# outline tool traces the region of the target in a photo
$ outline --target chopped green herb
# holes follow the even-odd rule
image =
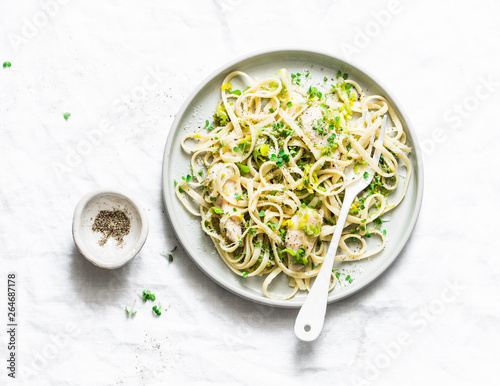
[[[248,276],[248,272],[245,270],[242,274],[244,278],[247,278]]]
[[[294,83],[298,85],[300,85],[301,80],[300,78],[301,74],[299,73],[293,74],[292,72],[291,77],[291,81],[292,85]]]
[[[125,312],[126,310],[127,315],[132,317],[136,315],[137,311],[135,310],[134,312],[135,303],[136,305],[136,301],[135,299],[132,306],[129,310],[128,307],[125,307]]]
[[[285,152],[283,149],[279,151],[278,156],[276,154],[272,154],[270,158],[270,160],[276,162],[276,163],[278,167],[282,167],[286,161],[287,164],[290,160],[290,155],[285,153]]]
[[[177,246],[176,246],[167,254],[169,262],[173,262],[173,255],[172,255],[175,251],[177,248]]]
[[[367,172],[366,171],[363,175],[364,179],[367,179],[369,177],[369,173]]]
[[[216,206],[213,206],[212,208],[213,212],[216,212],[214,213],[221,215],[219,214],[224,214],[224,211],[220,208]]]
[[[350,283],[352,283],[353,280],[350,275],[347,275],[345,279],[347,281]]]
[[[290,101],[288,102],[287,103],[287,107],[291,108],[292,106],[292,102]]]
[[[161,304],[158,305],[160,306],[156,306],[156,305],[152,307],[152,309],[155,313],[156,315],[160,316],[161,314]]]
[[[240,163],[237,163],[237,165],[241,172],[245,173],[249,173],[249,167]]]
[[[64,119],[67,120],[68,120],[71,115],[69,112],[65,112],[63,115]]]
[[[143,300],[145,303],[147,300],[151,300],[154,301],[156,298],[154,294],[153,294],[148,290],[144,290],[142,294]]]
[[[257,214],[261,217],[264,217],[265,216],[265,212],[266,211],[262,210]]]
[[[308,259],[305,255],[305,250],[302,248],[299,249],[296,253],[291,250],[287,248],[287,249],[283,250],[289,253],[293,256],[295,256],[294,261],[293,259],[292,264],[299,264],[306,265],[308,261]]]
[[[8,62],[4,62],[3,65],[4,68],[11,67],[11,63],[7,61]]]

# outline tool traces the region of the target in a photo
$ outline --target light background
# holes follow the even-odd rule
[[[500,29],[500,4],[495,1],[273,1],[118,1],[50,0],[0,3],[0,63],[11,61],[12,68],[0,68],[0,284],[5,290],[7,271],[18,274],[18,380],[10,381],[5,366],[1,365],[0,384],[54,385],[217,384],[326,384],[349,385],[494,384],[500,345],[499,329],[497,220],[500,180],[495,157],[500,136],[495,115],[500,101],[499,45]],[[176,113],[192,89],[214,69],[244,53],[282,45],[318,49],[343,56],[369,70],[395,94],[411,119],[424,153],[425,191],[421,215],[407,247],[385,275],[362,293],[329,307],[323,334],[314,344],[298,342],[292,332],[296,311],[258,306],[225,291],[204,275],[178,246],[171,264],[161,254],[178,245],[165,215],[161,195],[161,167],[164,143]],[[113,187],[138,197],[150,220],[150,233],[142,252],[126,267],[110,272],[95,268],[76,252],[70,232],[74,206],[85,193],[98,187]],[[149,308],[138,301],[136,318],[127,320],[124,310],[145,287],[155,292],[165,310],[159,319],[150,314]],[[151,70],[158,74],[152,89],[141,95],[139,88]],[[6,290],[0,293],[0,320],[6,325]],[[5,365],[7,336],[1,326],[0,359]],[[101,136],[98,128],[110,121],[115,129]],[[61,114],[71,112],[68,122]]]

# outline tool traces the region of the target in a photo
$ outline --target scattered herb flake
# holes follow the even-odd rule
[[[155,313],[156,315],[160,316],[161,314],[161,305],[160,303],[157,307],[156,305],[152,307],[152,309]]]
[[[154,300],[156,299],[155,295],[150,292],[150,290],[143,290],[142,297],[143,297],[143,301],[146,302],[148,300],[156,301]]]
[[[126,310],[127,315],[132,317],[136,315],[137,311],[136,309],[134,312],[134,307],[136,303],[136,301],[135,299],[132,306],[129,310],[128,307],[125,307],[125,312]]]
[[[240,163],[237,163],[238,168],[239,168],[242,173],[249,173],[249,167]]]

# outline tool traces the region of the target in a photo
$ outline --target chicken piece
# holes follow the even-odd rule
[[[243,223],[239,209],[230,203],[219,194],[214,204],[220,208],[226,213],[221,217],[220,224],[221,231],[231,242],[237,242],[241,239]],[[216,179],[219,173],[224,173],[229,176],[234,175],[234,171],[230,168],[224,167],[223,163],[217,163],[210,168],[204,183],[207,186]],[[237,191],[237,183],[233,180],[227,180],[222,187],[223,193],[228,196],[233,196]]]
[[[328,136],[320,133],[321,128],[325,125],[321,124],[318,124],[318,120],[323,119],[323,110],[317,101],[309,107],[301,116],[300,119],[302,126],[304,132],[318,150],[321,151],[328,143]]]
[[[318,211],[307,207],[305,208],[301,208],[291,219],[292,224],[289,227],[285,237],[285,241],[286,247],[296,252],[302,248],[305,250],[306,254],[311,252],[316,242],[320,232],[323,219],[322,211]],[[289,264],[288,268],[294,271],[298,271],[305,266],[301,264],[293,264],[294,257],[289,254]]]

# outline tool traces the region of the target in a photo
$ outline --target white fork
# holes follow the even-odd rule
[[[323,327],[326,311],[327,301],[332,271],[339,242],[348,214],[355,197],[369,185],[373,178],[374,171],[369,165],[363,170],[369,172],[368,178],[364,178],[364,172],[362,177],[348,184],[345,190],[345,194],[340,213],[338,217],[334,233],[332,237],[326,257],[310,291],[305,301],[298,314],[295,324],[294,331],[297,337],[303,341],[314,341],[320,334]],[[377,141],[382,146],[384,138],[387,122],[387,115],[385,115],[383,121]],[[352,164],[345,173],[347,181],[355,175]],[[377,148],[374,153],[373,160],[378,163],[380,156],[380,152]],[[370,155],[375,136],[374,132],[367,150]],[[362,117],[362,123],[364,127],[366,109]],[[372,116],[369,114],[369,123],[372,124],[371,120]]]

